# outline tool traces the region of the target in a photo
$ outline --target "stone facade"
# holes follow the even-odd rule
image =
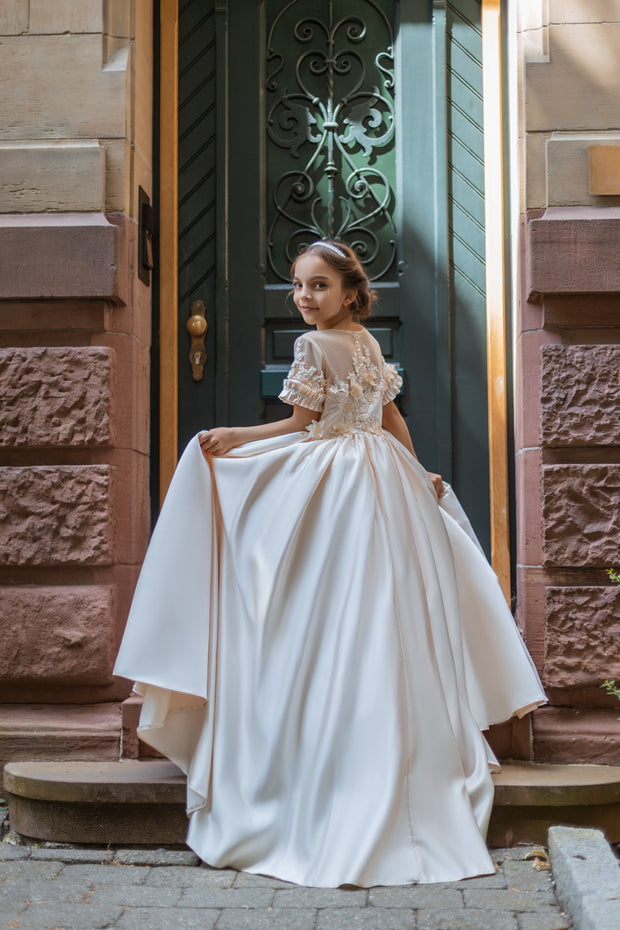
[[[137,699],[128,697],[129,683],[112,679],[111,669],[149,533],[149,379],[152,291],[138,279],[138,187],[152,195],[153,70],[151,0],[5,0],[0,5],[0,597],[0,759],[54,756],[117,758],[136,754]],[[535,0],[509,5],[517,102],[520,217],[514,352],[518,619],[551,699],[533,718],[494,732],[494,745],[502,756],[562,762],[617,762],[620,746],[617,705],[599,687],[604,678],[617,676],[620,597],[603,570],[620,564],[620,311],[620,121],[617,98],[620,55],[620,0]]]
[[[0,644],[0,675],[4,682],[45,681],[63,686],[70,685],[108,685],[112,684],[111,667],[115,641],[114,602],[115,589],[111,586],[86,585],[82,586],[5,586],[0,589],[0,609],[2,616],[19,618],[20,622],[4,632]]]
[[[0,116],[0,623],[0,759],[45,757],[58,752],[74,758],[118,758],[122,750],[123,705],[130,683],[112,678],[112,666],[150,530],[149,484],[149,394],[151,290],[138,279],[138,186],[152,194],[152,4],[147,0],[8,0],[0,8]]]
[[[552,0],[519,5],[517,52],[520,72],[519,147],[521,166],[521,270],[517,316],[516,449],[518,561],[517,586],[518,614],[549,695],[550,705],[534,713],[533,757],[540,762],[617,762],[620,752],[620,728],[617,707],[601,688],[602,680],[619,676],[620,590],[608,580],[604,568],[620,566],[620,315],[617,308],[620,291],[620,118],[617,102],[618,63],[620,59],[620,1],[596,2]]]
[[[101,348],[39,347],[0,349],[0,394],[4,400],[0,413],[0,448],[35,447],[70,447],[104,445],[112,443],[111,425],[114,418],[111,411],[113,350]]]
[[[571,703],[575,692],[579,691],[590,705],[605,705],[605,697],[600,687],[601,681],[607,678],[620,679],[620,652],[617,647],[620,637],[620,589],[609,586],[570,586],[546,587],[546,642],[544,672],[547,685],[559,703]]]
[[[0,511],[0,566],[7,567],[80,565],[110,565],[112,558],[113,533],[111,522],[110,468],[106,465],[14,466],[0,468],[0,498],[3,502]]]
[[[546,447],[620,446],[620,345],[545,345],[541,351],[541,442]]]
[[[542,472],[543,502],[543,565],[547,568],[581,569],[585,566],[602,568],[620,562],[620,512],[618,508],[620,497],[620,465],[584,464],[543,465]]]

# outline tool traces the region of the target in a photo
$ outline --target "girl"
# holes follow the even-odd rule
[[[484,842],[493,796],[489,765],[497,764],[481,732],[491,724],[528,711],[545,700],[540,682],[492,572],[451,489],[418,463],[405,425],[394,403],[402,381],[359,320],[368,316],[374,295],[356,255],[344,243],[322,240],[304,248],[292,267],[294,300],[305,322],[317,328],[296,339],[294,362],[279,397],[294,408],[290,419],[248,428],[215,428],[195,436],[181,458],[143,565],[115,672],[134,680],[144,699],[139,735],[187,772],[189,844],[206,863],[270,875],[301,884],[325,887],[448,881],[495,871]]]

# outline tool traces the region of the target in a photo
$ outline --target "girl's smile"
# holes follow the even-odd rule
[[[341,275],[331,266],[316,254],[304,254],[296,260],[293,286],[295,303],[307,324],[316,325],[317,329],[329,329],[341,324],[341,328],[352,329],[358,328],[351,317],[349,307],[356,297],[353,291],[344,289]]]

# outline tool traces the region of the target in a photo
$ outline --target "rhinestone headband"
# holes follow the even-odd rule
[[[329,242],[322,240],[318,240],[310,244],[311,248],[315,246],[321,246],[328,249],[332,251],[336,254],[341,257],[347,257],[346,253],[341,249],[337,246]]]

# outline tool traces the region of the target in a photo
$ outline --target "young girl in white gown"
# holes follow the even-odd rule
[[[451,489],[420,466],[394,400],[402,382],[394,367],[385,363],[376,340],[357,322],[368,315],[374,294],[354,253],[341,242],[319,241],[305,248],[293,265],[294,300],[306,323],[317,327],[296,339],[294,362],[279,397],[294,408],[291,418],[250,428],[215,428],[193,438],[180,461],[145,558],[115,672],[134,681],[144,700],[139,735],[187,773],[188,843],[205,862],[269,875],[309,886],[378,885],[448,881],[495,871],[484,842],[494,794],[489,769],[496,761],[480,731],[544,702],[545,694],[497,582]]]

